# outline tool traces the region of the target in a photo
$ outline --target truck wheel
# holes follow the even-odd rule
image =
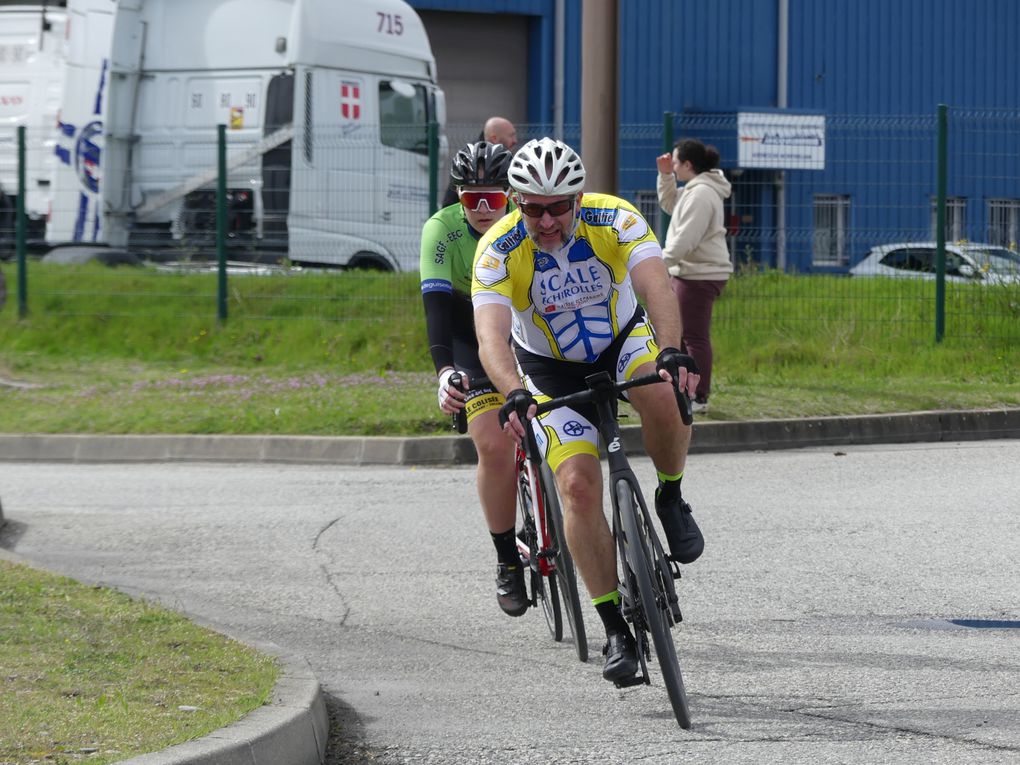
[[[366,252],[358,252],[349,260],[346,268],[349,270],[359,270],[389,272],[394,270],[389,262],[376,253]]]

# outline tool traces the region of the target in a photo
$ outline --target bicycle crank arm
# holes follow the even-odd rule
[[[618,688],[625,688],[643,684],[650,685],[650,681],[647,674],[635,674],[634,676],[622,680],[614,681],[614,685]]]

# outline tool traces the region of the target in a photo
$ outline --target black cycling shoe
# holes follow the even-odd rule
[[[497,567],[496,586],[497,602],[502,610],[507,614],[515,617],[523,615],[530,605],[526,592],[523,566],[519,564],[515,566],[499,563]]]
[[[656,502],[656,511],[664,530],[670,552],[669,558],[683,564],[693,563],[704,551],[704,537],[693,518],[691,506],[682,499],[675,503],[661,504],[657,497]]]
[[[607,636],[607,641],[603,648],[603,653],[606,657],[602,674],[604,679],[614,682],[619,682],[627,679],[635,675],[638,668],[638,661],[636,643],[633,637],[628,633],[612,633]]]

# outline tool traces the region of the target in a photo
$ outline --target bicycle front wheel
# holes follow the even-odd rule
[[[561,642],[563,638],[563,620],[559,589],[554,575],[545,576],[542,572],[542,563],[535,558],[541,547],[541,536],[538,524],[539,509],[533,500],[527,471],[523,471],[518,474],[518,505],[524,532],[524,542],[527,546],[529,553],[526,561],[521,561],[530,569],[532,599],[533,605],[540,605],[552,638],[557,642]],[[538,491],[545,493],[544,487],[539,482]],[[540,501],[544,501],[544,497],[539,497]]]
[[[546,519],[558,549],[555,565],[555,579],[559,584],[559,594],[573,635],[577,657],[582,662],[588,662],[588,646],[574,564],[565,537],[563,517],[553,476],[546,463],[542,463],[541,479],[545,501]]]
[[[681,728],[688,729],[691,723],[687,697],[667,616],[669,606],[667,594],[660,585],[653,569],[655,558],[654,546],[649,538],[649,530],[640,506],[629,483],[622,479],[616,482],[614,489],[625,537],[624,544],[626,563],[634,573],[639,591],[638,598],[644,623],[652,637],[657,659],[676,719]]]

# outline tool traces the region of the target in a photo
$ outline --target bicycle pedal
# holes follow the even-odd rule
[[[680,564],[676,561],[672,559],[669,559],[669,566],[672,577],[674,580],[678,580],[682,578],[681,573]]]
[[[614,685],[618,688],[632,687],[637,685],[650,684],[650,681],[644,676],[636,673],[634,676],[620,680],[614,681]]]

